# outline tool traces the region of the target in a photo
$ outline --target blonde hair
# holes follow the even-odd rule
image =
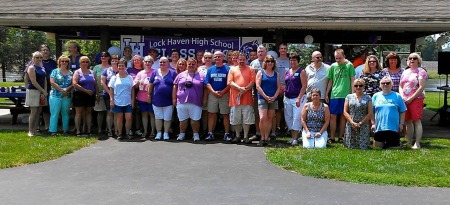
[[[69,69],[69,66],[71,61],[69,57],[64,55],[62,55],[58,58],[57,63],[57,67],[60,68],[61,68],[61,60],[67,60],[70,62],[67,64],[67,68],[65,69]]]
[[[414,53],[409,54],[408,59],[409,62],[409,59],[411,56],[419,58],[418,59],[418,67],[421,67],[422,62],[422,58],[421,57],[418,53],[414,52]]]
[[[364,74],[370,73],[369,60],[370,58],[374,58],[375,59],[377,64],[376,67],[377,70],[382,70],[380,65],[379,60],[375,55],[369,55],[366,59],[363,70],[362,70]]]

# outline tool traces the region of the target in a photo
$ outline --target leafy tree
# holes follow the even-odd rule
[[[5,71],[23,72],[23,69],[28,62],[31,60],[31,55],[34,51],[38,50],[40,45],[46,43],[46,36],[44,32],[35,31],[15,28],[0,27],[0,66],[2,69],[3,76],[3,81],[6,81]]]
[[[437,53],[440,51],[442,51],[442,47],[438,45],[437,44],[435,39],[431,36],[427,36],[425,39],[425,44],[423,45],[418,45],[416,46],[416,50],[417,52],[421,52],[421,57],[424,59],[422,60],[432,61],[436,61],[437,59]]]

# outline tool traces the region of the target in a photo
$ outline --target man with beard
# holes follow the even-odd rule
[[[246,63],[246,56],[244,53],[240,53],[238,57],[238,61],[239,65],[231,68],[228,75],[227,81],[230,88],[230,95],[229,106],[231,107],[230,114],[230,124],[234,126],[236,135],[232,142],[237,143],[241,143],[240,132],[241,128],[241,124],[243,124],[244,136],[244,140],[247,144],[249,141],[248,134],[250,127],[250,125],[255,123],[255,116],[253,107],[252,89],[255,84],[255,74],[254,70],[249,67]]]

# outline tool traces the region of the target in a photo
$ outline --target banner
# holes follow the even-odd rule
[[[138,54],[142,56],[147,56],[150,48],[156,48],[159,52],[158,58],[163,56],[170,57],[170,52],[174,49],[180,51],[181,57],[186,59],[190,57],[194,57],[197,50],[207,51],[213,53],[216,51],[222,51],[225,55],[229,51],[236,50],[247,54],[247,59],[249,59],[249,52],[256,49],[262,42],[262,37],[240,37],[218,38],[212,38],[192,37],[188,38],[172,37],[147,37],[139,35],[121,35],[121,50],[122,52],[125,46],[130,46],[133,51],[133,55]]]

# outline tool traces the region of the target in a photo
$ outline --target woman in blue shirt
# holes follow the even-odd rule
[[[261,139],[257,146],[266,146],[268,143],[270,133],[272,126],[272,122],[275,115],[275,110],[278,106],[277,98],[280,91],[280,80],[276,71],[276,62],[273,56],[267,55],[263,62],[262,70],[258,71],[256,78],[256,87],[258,91],[258,104],[260,120],[259,124],[261,135]]]
[[[51,112],[49,131],[52,135],[56,135],[57,131],[59,114],[61,113],[62,119],[63,130],[63,134],[67,133],[69,126],[69,117],[71,101],[72,101],[71,96],[72,84],[73,72],[69,69],[70,61],[69,57],[62,55],[58,60],[58,68],[53,70],[50,76],[50,80],[51,88],[49,100],[50,114]]]

